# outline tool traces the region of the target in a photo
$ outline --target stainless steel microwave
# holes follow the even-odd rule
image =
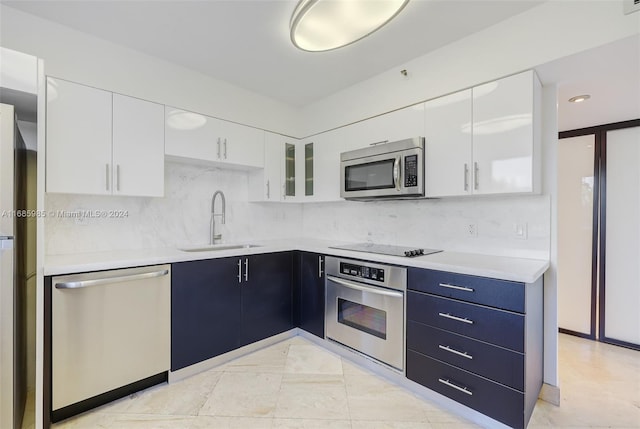
[[[424,137],[419,137],[388,143],[380,144],[361,149],[341,153],[340,171],[341,177],[341,197],[348,200],[355,200],[366,201],[382,199],[403,199],[424,198]]]

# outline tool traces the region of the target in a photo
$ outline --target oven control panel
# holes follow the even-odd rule
[[[383,283],[385,282],[385,269],[376,268],[360,265],[353,264],[349,263],[341,262],[340,265],[340,272],[345,275],[353,276]]]

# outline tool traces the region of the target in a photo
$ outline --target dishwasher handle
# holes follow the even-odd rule
[[[55,289],[76,289],[94,286],[98,286],[108,284],[122,282],[139,280],[160,277],[170,274],[168,269],[150,272],[142,273],[121,276],[100,278],[78,281],[73,281],[59,282],[55,284]]]

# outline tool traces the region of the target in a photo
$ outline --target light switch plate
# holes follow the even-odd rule
[[[528,225],[525,221],[520,223],[515,223],[514,226],[514,237],[518,239],[521,239],[526,240],[528,237]]]

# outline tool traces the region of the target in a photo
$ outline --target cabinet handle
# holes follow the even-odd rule
[[[245,260],[245,272],[244,276],[245,278],[245,282],[248,281],[249,264],[249,260],[247,257]]]
[[[467,387],[462,387],[452,383],[449,379],[445,379],[439,378],[438,380],[439,382],[459,391],[471,396],[474,394],[470,391],[469,391]]]
[[[270,181],[268,180],[266,185],[267,193],[266,192],[267,199],[270,199]]]
[[[220,159],[221,157],[221,145],[220,138],[218,138],[217,141],[217,158]]]
[[[375,146],[381,144],[387,143],[390,141],[388,140],[382,140],[384,141],[380,141],[368,144],[371,146]]]
[[[452,315],[449,313],[443,313],[439,312],[438,315],[444,318],[445,318],[461,322],[468,324],[472,324],[475,323],[471,320],[466,318],[462,318],[457,316]]]
[[[227,140],[225,137],[224,142],[224,159],[227,159]]]
[[[110,167],[109,169],[109,165],[107,162],[106,167],[106,189],[108,192],[110,188],[109,185],[109,173]]]
[[[323,273],[322,265],[324,261],[323,262],[322,256],[319,256],[318,259],[318,266],[319,268],[318,273],[318,277],[322,279]]]
[[[464,291],[470,292],[474,292],[474,289],[466,287],[453,285],[444,283],[439,283],[439,286],[442,287],[447,288]]]
[[[241,283],[242,279],[242,263],[241,259],[239,259],[238,264],[238,273],[237,277],[238,279],[238,283]]]
[[[479,169],[478,162],[474,162],[474,189],[477,190],[478,190],[479,186]]]
[[[469,189],[469,181],[468,183],[469,175],[469,170],[468,165],[466,162],[464,165],[464,191],[468,191]]]
[[[454,354],[464,357],[468,359],[473,359],[473,356],[468,354],[467,352],[461,352],[457,350],[453,349],[448,346],[444,345],[437,346],[441,349]]]
[[[120,191],[120,164],[116,165],[116,190],[119,191]]]

